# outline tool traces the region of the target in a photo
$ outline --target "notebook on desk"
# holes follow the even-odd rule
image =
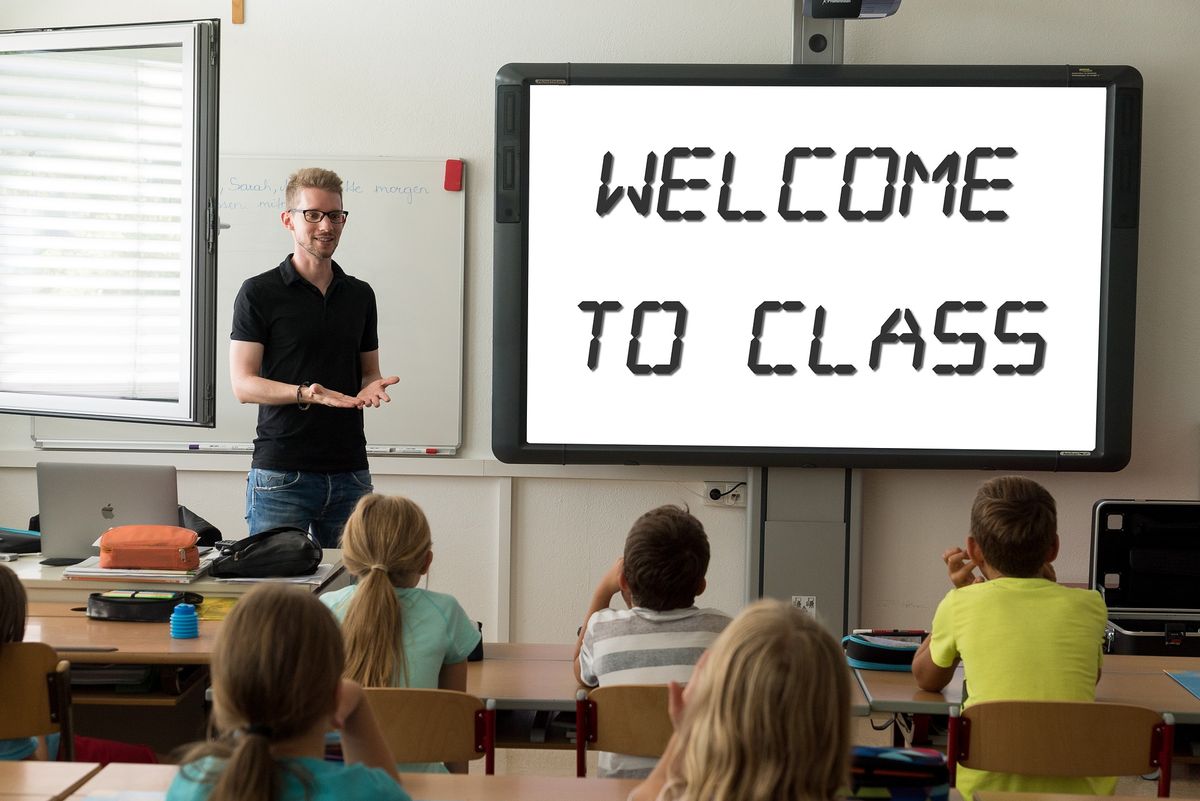
[[[38,462],[36,468],[43,563],[68,564],[99,554],[93,544],[105,530],[119,525],[140,524],[178,525],[178,508],[176,468],[170,465],[112,465]]]

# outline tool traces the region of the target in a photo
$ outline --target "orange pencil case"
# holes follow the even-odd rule
[[[193,530],[167,525],[126,525],[109,529],[100,538],[100,568],[188,570],[196,570],[199,566],[198,535]]]

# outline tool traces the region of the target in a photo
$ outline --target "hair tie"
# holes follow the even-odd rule
[[[376,563],[369,566],[369,570],[378,570],[383,572],[386,574],[389,572],[385,564]]]
[[[271,740],[273,734],[273,728],[264,724],[252,724],[245,727],[244,731],[246,735],[250,735],[261,736]]]

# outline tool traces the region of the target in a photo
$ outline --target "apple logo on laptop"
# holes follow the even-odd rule
[[[102,507],[101,510],[102,517],[106,519],[114,519],[114,511],[113,507],[111,503],[108,503]]]

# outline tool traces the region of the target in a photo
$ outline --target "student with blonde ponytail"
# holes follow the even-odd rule
[[[482,639],[478,629],[453,596],[417,587],[422,576],[427,574],[433,557],[430,525],[418,504],[404,497],[369,494],[361,499],[345,525],[341,542],[344,566],[358,581],[352,586],[319,596],[341,622],[346,649],[346,676],[368,687],[387,686],[466,691],[466,659]],[[403,770],[442,769],[438,766],[404,766]]]
[[[849,674],[840,646],[811,616],[781,601],[763,600],[748,607],[732,621],[701,660],[685,690],[671,682],[671,712],[676,729],[664,756],[649,778],[629,795],[631,801],[832,801],[848,786],[849,740]]]
[[[393,760],[359,684],[343,678],[344,650],[336,620],[311,594],[300,588],[263,584],[246,593],[227,618],[213,652],[211,666],[215,726],[220,738],[191,748],[167,794],[168,801],[328,801],[411,801],[399,784]],[[323,762],[326,731],[340,729],[345,763]]]

